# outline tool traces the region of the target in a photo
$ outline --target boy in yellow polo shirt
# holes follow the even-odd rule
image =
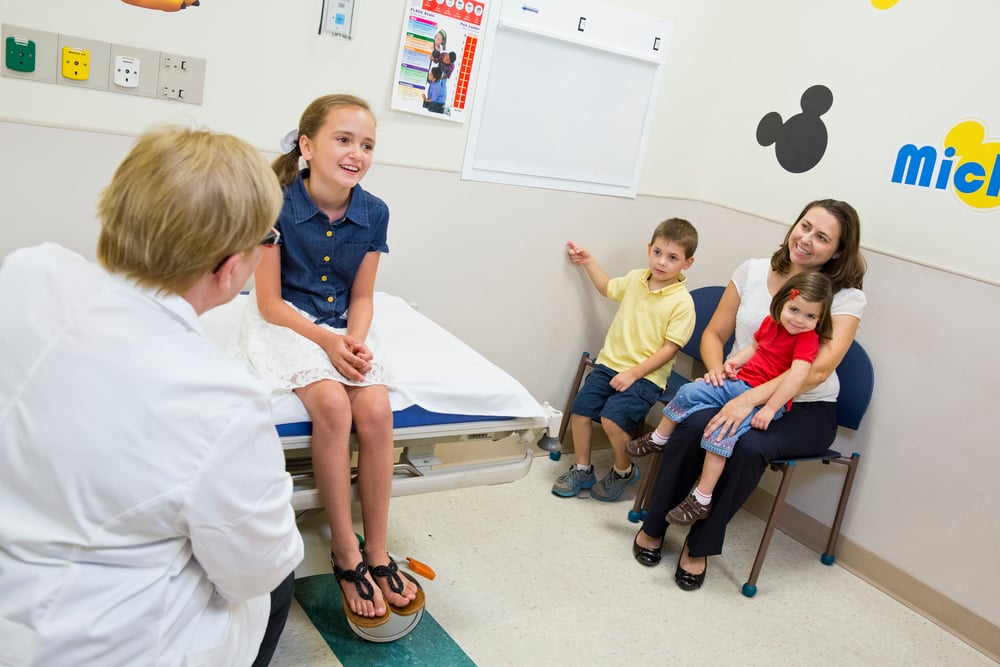
[[[573,403],[570,417],[576,463],[556,480],[551,493],[563,497],[575,496],[582,490],[591,489],[591,498],[606,502],[618,500],[626,488],[639,480],[639,471],[625,451],[626,445],[664,389],[678,350],[689,341],[695,326],[695,309],[682,272],[692,266],[699,236],[689,221],[672,217],[657,226],[648,245],[649,268],[634,270],[622,277],[611,279],[588,251],[571,242],[567,243],[569,259],[584,268],[596,288],[601,294],[621,303],[606,336],[603,348]],[[614,468],[598,481],[591,463],[592,420],[600,420],[614,451]]]

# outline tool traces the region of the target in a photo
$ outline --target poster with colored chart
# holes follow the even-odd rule
[[[480,33],[488,11],[489,0],[410,0],[402,31],[391,108],[455,122],[465,122],[468,108],[470,80],[479,45]]]

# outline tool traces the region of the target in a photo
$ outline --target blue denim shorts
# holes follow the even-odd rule
[[[650,409],[662,393],[662,389],[646,378],[639,379],[623,392],[619,392],[610,386],[610,382],[617,372],[603,365],[595,364],[575,398],[570,413],[585,416],[598,421],[602,418],[607,418],[616,424],[629,435],[635,433],[639,425],[643,423]]]

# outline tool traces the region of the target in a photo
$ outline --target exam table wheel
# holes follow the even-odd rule
[[[645,509],[641,510],[633,510],[628,511],[628,521],[632,523],[638,523],[644,520],[647,516],[647,512]]]
[[[352,623],[349,618],[345,618],[351,630],[359,637],[367,641],[378,643],[387,643],[399,640],[411,633],[419,624],[423,616],[425,607],[421,607],[414,613],[407,615],[395,613],[390,606],[390,620],[378,626],[369,628],[360,627]],[[421,587],[415,578],[404,572],[400,571],[401,575],[406,577]]]
[[[757,587],[748,583],[744,583],[741,590],[742,594],[746,597],[751,598],[755,596],[757,592]]]
[[[540,438],[537,444],[540,450],[551,452],[549,453],[561,451],[561,443],[557,438],[547,435]]]
[[[821,561],[824,565],[831,566],[835,563],[835,556],[824,552],[821,556]]]
[[[555,461],[559,461],[561,458],[561,452],[559,451],[550,451],[549,456],[550,460]]]

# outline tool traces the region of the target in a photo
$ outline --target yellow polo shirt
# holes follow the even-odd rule
[[[621,277],[610,279],[606,296],[621,303],[607,333],[603,347],[596,361],[618,372],[632,368],[646,360],[668,341],[684,346],[692,335],[695,324],[695,311],[693,301],[686,287],[686,277],[680,274],[679,281],[652,292],[648,289],[649,269],[636,269]],[[663,388],[674,364],[673,359],[644,377]]]

